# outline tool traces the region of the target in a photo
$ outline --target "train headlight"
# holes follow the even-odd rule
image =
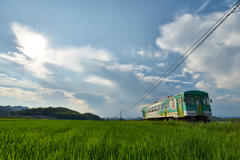
[[[211,109],[206,109],[207,111],[211,111]]]
[[[188,108],[188,110],[193,110],[193,108]]]

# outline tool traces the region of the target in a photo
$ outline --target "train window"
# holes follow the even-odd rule
[[[199,97],[195,97],[196,101],[196,105],[201,105],[201,98]]]
[[[209,100],[208,95],[203,95],[203,99],[204,105],[210,105],[210,101]]]
[[[185,95],[185,99],[186,105],[194,105],[194,102],[193,95]]]
[[[155,107],[155,111],[157,111],[157,104]]]
[[[162,110],[161,109],[160,103],[158,106],[158,111]]]
[[[161,106],[161,110],[164,110],[165,108],[164,103],[162,103]]]
[[[166,103],[166,108],[169,109],[170,109],[170,105],[169,101],[167,102]]]

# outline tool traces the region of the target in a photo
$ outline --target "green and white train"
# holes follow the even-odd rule
[[[209,116],[212,116],[211,108],[210,103],[212,101],[209,97],[207,92],[199,91],[186,91],[184,92],[173,96],[169,96],[163,99],[161,99],[142,108],[143,119],[153,120],[166,119],[183,119],[197,121],[208,121]]]

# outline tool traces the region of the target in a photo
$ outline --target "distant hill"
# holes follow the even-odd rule
[[[98,116],[91,113],[84,113],[83,115],[88,119],[97,120],[101,120],[102,119]],[[99,118],[100,118],[101,119],[99,119]]]
[[[236,119],[240,119],[240,117],[220,117],[222,118],[213,116],[209,118],[211,121],[230,121]]]
[[[18,106],[11,106],[9,105],[5,107],[11,108],[13,111],[20,111],[26,109],[30,109],[28,107]]]
[[[231,117],[221,117],[224,119],[240,119],[240,117],[238,116],[233,117],[235,116]]]
[[[44,108],[40,107],[38,108],[33,108],[19,111],[15,111],[10,114],[15,115],[32,116],[34,117],[39,116],[46,116],[59,119],[68,119],[85,120],[102,120],[99,116],[89,113],[82,114],[76,111],[71,110],[66,108],[60,107],[55,107],[57,108],[52,107]]]
[[[210,116],[209,119],[211,121],[222,121],[223,119],[218,117],[212,116]]]
[[[9,106],[0,106],[0,115],[7,115],[11,113],[13,111],[18,111],[26,109],[30,109],[27,107],[17,106],[13,106],[7,105]]]
[[[9,108],[4,106],[0,106],[0,115],[6,115],[10,114],[13,110]]]

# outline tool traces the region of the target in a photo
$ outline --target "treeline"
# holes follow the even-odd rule
[[[76,111],[71,110],[66,108],[60,107],[56,107],[58,108],[50,107],[46,108],[38,107],[40,108],[36,108],[26,109],[24,110],[11,112],[11,115],[15,115],[32,116],[37,116],[35,115],[42,116],[48,116],[53,118],[62,119],[67,119],[84,120],[102,120],[99,116],[89,113],[82,114]]]

